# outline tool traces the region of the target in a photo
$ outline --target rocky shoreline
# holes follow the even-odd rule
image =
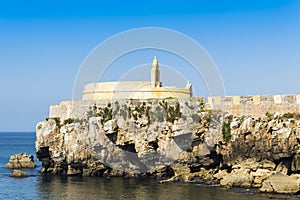
[[[204,179],[214,181],[225,187],[233,187],[258,188],[262,192],[291,193],[295,194],[300,192],[299,155],[299,121],[293,118],[292,114],[276,115],[267,114],[265,117],[256,119],[249,117],[238,117],[234,118],[231,116],[224,122],[229,124],[231,134],[228,142],[221,142],[219,146],[217,154],[223,156],[219,166],[207,169],[202,168],[200,177]],[[179,177],[183,180],[191,180],[190,176],[184,176]]]
[[[205,110],[202,106],[204,102],[169,100],[155,101],[130,101],[124,104],[115,102],[104,106],[95,104],[90,106],[86,113],[78,118],[67,119],[62,122],[57,118],[49,118],[37,125],[36,150],[38,159],[42,162],[42,172],[46,173],[105,177],[118,176],[134,177],[139,176],[150,176],[158,178],[161,182],[203,180],[219,184],[226,187],[234,187],[257,188],[263,192],[288,193],[296,194],[300,192],[300,135],[299,131],[300,123],[298,115],[289,113],[283,114],[268,114],[257,119],[247,116],[222,115],[222,112]]]

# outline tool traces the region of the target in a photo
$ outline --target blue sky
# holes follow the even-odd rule
[[[72,98],[72,90],[75,77],[80,65],[92,49],[102,41],[115,34],[129,29],[145,27],[162,27],[176,30],[189,36],[201,44],[212,58],[218,67],[223,79],[227,95],[280,94],[300,94],[300,66],[299,62],[300,52],[300,1],[294,0],[250,0],[238,1],[234,0],[188,1],[48,1],[44,3],[40,1],[11,1],[0,1],[0,131],[34,131],[36,123],[48,116],[49,106]],[[127,70],[134,66],[151,62],[153,54],[157,54],[160,62],[179,71],[186,63],[165,52],[150,51],[136,52],[119,59],[104,76],[103,80],[118,80],[122,74],[117,73],[121,68]],[[197,95],[208,95],[202,80],[195,79],[190,73],[184,76],[190,80],[195,87]],[[169,80],[168,84],[178,84]],[[141,76],[138,80],[145,78]]]

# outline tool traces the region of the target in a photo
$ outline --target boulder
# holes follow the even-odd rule
[[[218,180],[223,179],[226,175],[227,177],[228,173],[227,170],[220,170],[215,174],[214,173],[213,177]]]
[[[36,166],[33,159],[33,156],[26,155],[28,154],[26,153],[21,153],[19,154],[18,154],[11,156],[9,161],[6,165],[6,168],[11,169],[26,169],[35,168]]]
[[[198,172],[195,172],[191,173],[187,176],[185,176],[189,178],[185,179],[190,181],[200,179],[201,181],[205,180],[203,181],[209,181],[209,182],[213,180],[214,180],[214,175],[216,172],[216,170],[214,169],[206,169],[202,167],[203,168],[200,168]]]
[[[261,192],[272,192],[286,194],[294,194],[299,192],[300,190],[300,182],[298,178],[297,177],[289,176],[286,175],[281,173],[276,173],[272,175],[269,178],[264,181],[262,186],[260,189]]]
[[[269,180],[265,180],[262,185],[262,187],[258,190],[261,192],[274,192],[274,190],[272,186],[270,181]]]
[[[252,181],[253,181],[253,177],[249,174],[249,170],[239,169],[241,170],[231,172],[231,173],[225,176],[224,177],[220,182],[220,185],[230,187],[234,186],[241,187],[251,187]]]
[[[181,177],[182,180],[188,180],[188,177],[191,172],[190,168],[186,165],[181,164],[179,163],[175,163],[177,164],[172,164],[171,166],[174,171],[175,178],[176,177]]]
[[[14,170],[12,174],[8,175],[11,177],[18,178],[23,178],[28,176],[26,172],[19,170]]]
[[[251,173],[251,177],[252,175],[254,179],[253,181],[253,185],[251,186],[256,187],[257,187],[257,188],[262,186],[263,181],[267,179],[272,173],[272,172],[267,169],[257,169],[256,171],[252,172]]]

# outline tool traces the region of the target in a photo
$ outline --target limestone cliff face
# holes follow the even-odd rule
[[[299,121],[292,118],[291,114],[281,116],[277,115],[267,116],[255,119],[250,117],[246,117],[234,118],[230,124],[231,130],[231,140],[227,145],[223,145],[224,148],[220,151],[223,156],[223,164],[230,165],[236,160],[244,160],[248,158],[252,158],[258,161],[266,159],[274,162],[278,164],[281,163],[285,165],[292,172],[299,172],[299,162],[300,144]]]
[[[99,106],[96,102],[90,105],[89,109],[79,118],[61,121],[57,118],[50,118],[38,124],[37,127],[36,147],[37,157],[43,162],[43,172],[60,173],[72,175],[78,174],[89,175],[126,175],[133,176],[143,174],[155,174],[159,171],[165,170],[174,163],[195,163],[203,158],[207,162],[206,155],[210,155],[219,139],[217,127],[209,127],[210,113],[203,108],[203,102],[192,99],[173,100],[167,100],[129,101],[121,104],[117,101]]]
[[[222,125],[228,124],[231,133],[229,141],[220,145],[220,153],[222,156],[222,165],[215,177],[219,180],[221,185],[226,186],[253,187],[257,187],[264,192],[291,193],[300,193],[300,145],[299,120],[294,119],[292,114],[279,115],[278,114],[272,115],[268,114],[264,117],[255,119],[250,117],[241,117],[233,118],[229,116]],[[223,127],[223,134],[226,134],[226,131]]]
[[[241,116],[224,116],[222,112],[205,110],[205,103],[197,99],[146,100],[113,101],[104,105],[97,102],[90,103],[88,109],[76,118],[71,118],[62,120],[58,118],[49,118],[37,124],[36,149],[38,159],[43,162],[43,173],[55,173],[73,175],[104,176],[152,176],[172,180],[192,180],[198,178],[218,182],[225,186],[260,187],[264,185],[265,191],[277,191],[272,187],[266,187],[274,178],[277,171],[288,176],[300,173],[300,145],[299,120],[293,118],[292,114],[281,115],[277,114],[273,115],[268,114],[260,118],[256,118]],[[293,192],[300,190],[300,181],[294,183],[299,185]]]

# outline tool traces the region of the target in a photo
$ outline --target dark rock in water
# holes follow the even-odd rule
[[[23,178],[28,176],[26,172],[19,170],[14,170],[12,174],[8,175],[11,177],[18,178]]]
[[[18,154],[11,156],[9,161],[6,165],[6,168],[11,169],[26,169],[35,168],[36,166],[33,159],[33,156],[26,155],[28,154],[26,153],[21,153],[19,154]]]

